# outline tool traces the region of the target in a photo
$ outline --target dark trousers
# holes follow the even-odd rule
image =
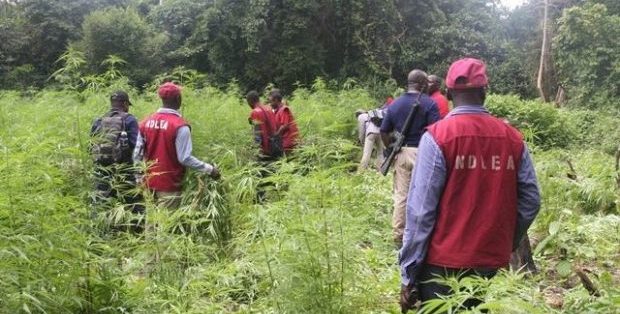
[[[135,215],[143,215],[145,211],[144,200],[142,194],[136,187],[134,172],[130,169],[112,166],[110,167],[100,167],[95,170],[94,175],[94,192],[92,196],[91,203],[93,207],[92,217],[95,218],[101,212],[108,212],[116,202],[123,203],[125,209]],[[144,218],[134,218],[128,227],[135,231],[141,231]]]
[[[461,278],[469,276],[478,276],[486,278],[492,278],[497,273],[497,269],[462,269],[448,268],[425,264],[422,268],[419,275],[419,285],[418,285],[420,301],[424,302],[430,300],[439,298],[439,296],[446,296],[451,294],[454,292],[449,287],[433,281],[428,281],[433,279],[447,277],[456,277]],[[461,310],[473,308],[481,303],[481,300],[474,298],[465,301]]]

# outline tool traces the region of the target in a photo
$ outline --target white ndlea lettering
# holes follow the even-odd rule
[[[504,169],[509,170],[514,170],[516,169],[513,155],[508,155],[505,164],[502,161],[502,157],[499,155],[493,155],[489,157],[478,156],[474,155],[457,155],[455,159],[454,168],[456,170],[468,169],[473,170],[479,168],[483,170],[488,170],[488,166],[490,163],[490,169],[495,171],[499,171]],[[502,165],[505,165],[505,168],[502,168]]]
[[[153,129],[158,129],[167,130],[168,126],[168,121],[164,120],[148,120],[145,127]]]

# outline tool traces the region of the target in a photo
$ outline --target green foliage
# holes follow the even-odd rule
[[[110,8],[94,12],[85,18],[83,26],[83,37],[79,44],[84,53],[89,70],[99,74],[110,69],[105,61],[112,55],[117,56],[126,62],[126,75],[135,85],[140,86],[150,80],[154,74],[159,72],[162,60],[162,48],[167,39],[164,35],[156,33],[135,10],[131,9]]]
[[[617,84],[620,79],[620,45],[616,39],[620,36],[620,15],[610,13],[604,4],[587,4],[586,5],[565,10],[559,21],[558,32],[554,39],[556,57],[560,80],[567,91],[571,102],[575,107],[595,108],[606,105],[610,99],[620,96],[620,89]]]
[[[116,201],[105,214],[93,219],[89,200],[92,167],[87,152],[89,123],[108,108],[108,88],[79,91],[44,91],[25,98],[15,91],[0,93],[0,183],[6,193],[0,193],[0,312],[203,313],[207,312],[270,313],[311,313],[397,312],[399,273],[390,234],[391,200],[391,178],[373,172],[355,173],[360,148],[354,145],[354,109],[377,106],[367,92],[350,82],[348,90],[332,91],[325,80],[316,80],[311,89],[299,88],[287,99],[302,132],[303,145],[288,159],[263,167],[253,161],[256,152],[247,120],[249,110],[236,83],[223,90],[211,87],[183,89],[182,113],[192,124],[193,154],[222,168],[223,180],[216,182],[190,171],[187,176],[182,207],[174,212],[155,206],[146,193],[146,230],[141,235],[112,229],[134,218]],[[512,97],[489,96],[489,107],[521,125],[530,120],[534,156],[543,194],[543,208],[530,233],[539,240],[534,246],[541,273],[533,278],[505,272],[492,279],[449,280],[450,285],[465,288],[453,296],[433,303],[438,306],[454,307],[473,294],[480,295],[484,302],[479,308],[504,313],[531,313],[561,311],[568,313],[608,312],[618,301],[617,276],[619,242],[618,197],[611,158],[594,143],[588,151],[577,145],[561,145],[546,138],[558,136],[556,124],[566,123],[564,129],[588,132],[572,125],[578,120],[565,111]],[[141,118],[159,108],[159,100],[152,90],[140,95],[132,90],[132,113]],[[576,267],[588,267],[602,297],[589,297],[571,270]],[[546,302],[547,288],[561,289],[565,308],[554,310]],[[267,193],[263,204],[255,203],[259,188]],[[585,112],[574,113],[598,120],[603,116]],[[616,116],[608,115],[605,124],[617,120]],[[111,65],[120,66],[118,58],[110,58]],[[541,117],[547,115],[550,122],[544,123]]]
[[[78,89],[82,82],[81,78],[83,69],[86,63],[84,53],[70,46],[67,50],[57,61],[57,63],[63,63],[63,66],[49,76],[69,89],[74,90]]]
[[[549,104],[545,104],[537,101],[524,101],[519,99],[515,96],[500,96],[492,95],[487,100],[485,105],[491,113],[499,117],[506,118],[511,124],[519,129],[523,134],[528,143],[547,149],[553,147],[567,147],[573,143],[577,137],[577,131],[566,115]]]
[[[617,119],[620,114],[614,109],[600,110],[572,110],[567,113],[572,121],[571,123],[577,127],[578,133],[578,140],[575,144],[585,147],[595,147],[612,156],[616,151],[620,142],[620,130],[617,126],[618,124]]]

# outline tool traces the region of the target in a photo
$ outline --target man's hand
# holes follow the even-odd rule
[[[217,180],[221,177],[220,171],[215,167],[213,167],[213,169],[209,175],[212,179]]]
[[[416,286],[401,285],[400,302],[401,310],[402,314],[407,313],[408,310],[413,309],[415,304],[417,300],[417,291],[415,287]]]

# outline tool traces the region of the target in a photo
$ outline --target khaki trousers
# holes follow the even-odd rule
[[[394,209],[392,221],[393,235],[394,242],[402,243],[403,236],[406,220],[406,214],[407,198],[411,181],[412,174],[417,156],[417,148],[411,147],[402,147],[401,151],[396,155],[394,163],[393,199],[394,203]]]
[[[158,206],[169,209],[178,209],[181,204],[181,191],[173,192],[169,192],[155,191],[154,196],[155,204]]]
[[[383,161],[383,153],[384,147],[380,137],[380,134],[376,133],[370,133],[365,136],[364,144],[363,153],[358,170],[360,171],[368,168],[372,154],[373,150],[377,149],[376,150],[376,168],[379,170]]]

